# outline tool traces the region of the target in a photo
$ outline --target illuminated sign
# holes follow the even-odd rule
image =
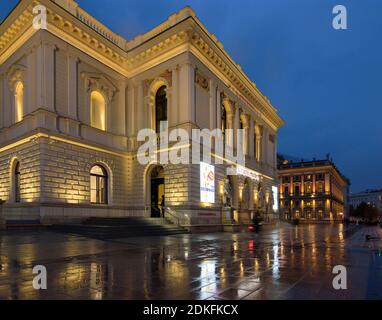
[[[211,203],[211,204],[215,203],[215,170],[214,166],[208,164],[203,162],[200,162],[200,192],[201,202],[206,203]]]
[[[278,187],[273,186],[272,188],[273,198],[273,211],[276,212],[279,210],[278,205]]]
[[[254,171],[244,167],[240,166],[239,165],[236,169],[236,172],[238,175],[242,175],[250,178],[256,181],[260,181],[260,175]]]

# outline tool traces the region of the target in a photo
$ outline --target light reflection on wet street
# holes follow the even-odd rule
[[[117,239],[110,242],[46,231],[16,231],[0,232],[0,299],[200,299],[382,299],[382,241],[365,241],[365,235],[382,236],[380,229],[376,227],[364,227],[360,229],[347,230],[341,225],[304,225],[296,227],[282,223],[279,227],[266,227],[258,234],[243,233],[239,234],[226,233],[183,235],[164,237]],[[32,268],[36,265],[44,265],[48,271],[48,290],[35,291],[32,286]],[[332,284],[333,277],[332,270],[335,265],[345,265],[348,271],[348,290],[334,291]]]

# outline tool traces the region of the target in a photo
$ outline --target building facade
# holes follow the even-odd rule
[[[42,223],[51,223],[91,217],[157,216],[161,206],[168,208],[170,215],[182,220],[183,225],[220,225],[232,222],[247,223],[255,209],[268,218],[276,216],[272,188],[277,187],[276,153],[277,133],[283,122],[270,102],[225,51],[223,46],[201,23],[190,8],[186,7],[152,30],[131,40],[126,40],[113,32],[83,10],[73,0],[22,0],[0,26],[0,128],[0,198],[4,201],[3,212],[5,219],[40,219]],[[137,137],[141,129],[150,128],[159,133],[164,120],[168,122],[168,129],[183,129],[191,134],[191,129],[244,129],[244,143],[238,147],[234,138],[231,146],[234,152],[243,147],[246,163],[240,175],[227,176],[226,169],[233,165],[225,159],[223,164],[214,166],[214,199],[208,203],[201,202],[200,164],[159,164],[155,161],[142,165],[137,160],[138,149],[142,144]],[[36,29],[33,25],[34,7],[41,4],[46,9],[47,29]]]
[[[358,193],[354,193],[350,194],[349,199],[349,205],[353,207],[354,209],[358,207],[360,204],[365,203],[374,207],[379,211],[379,214],[381,217],[382,213],[382,190],[367,190]]]
[[[290,162],[286,161],[278,166],[279,180],[280,185],[279,189],[280,195],[279,205],[280,209],[280,218],[286,220],[299,219],[306,222],[324,222],[343,221],[347,214],[347,202],[349,181],[341,174],[331,160],[314,160],[307,162]]]

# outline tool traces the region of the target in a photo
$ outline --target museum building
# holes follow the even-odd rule
[[[73,0],[22,0],[0,25],[0,194],[3,220],[38,220],[45,224],[95,217],[157,217],[162,206],[169,216],[177,218],[185,226],[221,226],[227,224],[247,224],[255,212],[270,220],[278,217],[278,184],[276,151],[278,129],[284,124],[275,108],[225,51],[223,45],[204,26],[189,7],[184,8],[153,29],[130,40],[125,39],[112,31],[82,9]],[[244,141],[239,146],[234,138],[231,148],[236,152],[241,147],[245,155],[245,166],[238,168],[239,175],[227,176],[226,169],[231,166],[239,166],[223,158],[224,164],[201,167],[205,164],[159,164],[154,162],[143,165],[137,161],[137,152],[142,143],[137,138],[140,129],[150,128],[159,133],[162,122],[168,121],[168,130],[183,129],[191,134],[191,129],[229,129],[244,129]],[[47,29],[34,27],[34,8],[39,5],[46,7]],[[208,195],[203,194],[200,172],[206,168],[213,171],[213,187],[208,190]]]

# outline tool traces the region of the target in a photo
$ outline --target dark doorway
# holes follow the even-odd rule
[[[165,202],[164,204],[165,192],[165,183],[163,169],[162,167],[157,167],[152,170],[151,176],[151,185],[150,189],[151,197],[151,217],[164,217],[164,208]]]

